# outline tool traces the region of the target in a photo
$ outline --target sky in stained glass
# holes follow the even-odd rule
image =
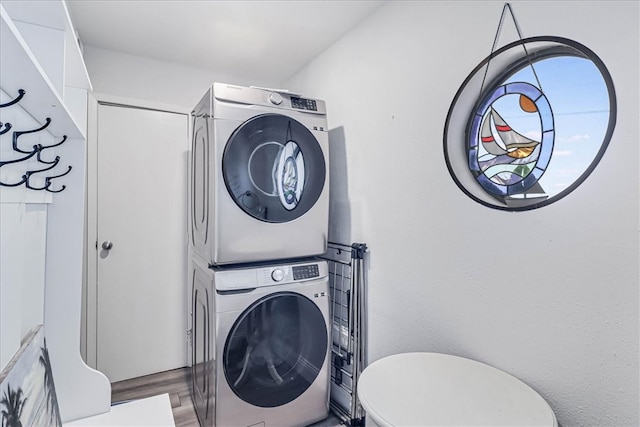
[[[609,94],[604,80],[599,70],[590,59],[568,56],[561,56],[544,59],[533,64],[542,90],[549,102],[553,111],[555,134],[554,149],[549,166],[539,182],[549,197],[553,196],[574,182],[591,165],[603,142],[609,121]],[[538,114],[524,112],[519,106],[516,96],[507,96],[496,103],[501,115],[514,130],[535,140],[540,140],[540,120]],[[506,82],[524,81],[539,86],[529,65],[510,77]]]

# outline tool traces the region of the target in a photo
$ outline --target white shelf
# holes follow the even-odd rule
[[[85,189],[87,101],[91,86],[64,0],[0,0],[0,86],[4,103],[17,96],[20,88],[27,92],[18,105],[0,109],[5,122],[13,123],[12,131],[33,129],[32,121],[42,124],[51,117],[51,124],[34,138],[54,138],[57,143],[64,134],[69,140],[54,151],[60,155],[63,169],[68,165],[74,168],[57,183],[66,186],[64,191],[53,195],[24,188],[3,188],[0,192],[0,207],[6,212],[13,208],[27,212],[43,212],[38,209],[25,208],[27,203],[47,203],[44,210],[47,217],[38,223],[43,233],[39,237],[45,248],[42,261],[35,263],[29,251],[34,245],[34,238],[3,239],[3,263],[8,253],[14,255],[31,270],[36,270],[44,276],[44,286],[41,298],[44,302],[44,323],[52,366],[56,374],[56,389],[62,420],[66,421],[108,412],[110,403],[110,385],[107,377],[85,365],[80,356],[83,232]],[[13,303],[19,315],[23,304],[32,304],[35,295],[23,293],[22,275],[18,274],[19,280],[3,280],[0,284],[3,307]],[[22,321],[14,317],[3,323],[0,346],[12,345],[13,331],[22,331]],[[3,228],[22,227],[28,231],[29,227],[23,226],[19,215],[9,218],[2,214]],[[11,151],[11,134],[4,134],[1,148]],[[2,174],[21,173],[6,166]],[[19,250],[4,250],[5,243]],[[22,110],[20,121],[16,116]]]
[[[24,97],[20,102],[20,106],[29,112],[38,122],[43,123],[48,116],[52,121],[47,130],[55,136],[67,135],[71,139],[85,139],[85,131],[82,119],[76,120],[64,101],[63,96],[50,79],[47,73],[14,22],[4,6],[34,2],[3,2],[0,6],[0,88],[11,96],[17,96],[19,89],[24,89],[26,93]],[[64,49],[62,59],[60,63],[64,65],[65,75],[72,75],[71,68],[75,68],[77,64],[72,67],[66,60],[68,49]],[[56,4],[59,8],[61,3],[44,1],[36,3],[44,5]],[[87,77],[85,86],[91,87]],[[86,70],[83,62],[82,69]],[[74,36],[74,45],[77,46]]]
[[[65,48],[65,86],[80,88],[91,91],[92,87],[77,39],[75,30],[71,21],[65,1],[60,0],[23,0],[19,1],[0,1],[5,8],[12,20],[63,31],[66,39]]]

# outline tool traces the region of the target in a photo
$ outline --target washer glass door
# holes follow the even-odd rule
[[[304,125],[290,117],[277,114],[263,114],[250,119],[237,128],[229,139],[225,148],[222,161],[222,173],[228,192],[242,210],[256,219],[272,223],[288,222],[300,217],[313,207],[320,196],[325,183],[326,169],[324,155],[316,138]]]
[[[240,399],[253,405],[261,407],[275,407],[284,405],[294,400],[307,390],[319,374],[325,359],[328,343],[326,324],[320,309],[310,300],[302,295],[290,292],[278,292],[260,299],[242,313],[232,327],[226,341],[223,356],[224,373],[229,386]]]

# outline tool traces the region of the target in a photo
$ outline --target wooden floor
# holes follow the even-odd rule
[[[125,401],[144,398],[166,393],[168,393],[170,398],[175,424],[178,427],[193,427],[199,425],[190,395],[189,380],[189,368],[182,368],[174,370],[150,375],[118,382],[112,384],[112,404]]]
[[[112,404],[169,393],[175,425],[179,427],[198,427],[199,423],[190,396],[190,368],[182,368],[118,382],[112,384]],[[336,427],[342,425],[336,416],[331,415],[326,419],[309,427]]]

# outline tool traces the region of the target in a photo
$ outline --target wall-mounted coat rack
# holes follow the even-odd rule
[[[21,179],[16,182],[4,182],[0,181],[0,186],[13,187],[17,187],[24,184],[26,188],[34,190],[44,190],[54,193],[58,193],[64,190],[67,186],[63,185],[58,189],[51,189],[52,181],[66,175],[71,171],[72,166],[68,166],[67,170],[62,173],[54,175],[46,175],[44,178],[44,185],[40,187],[35,187],[30,180],[33,175],[43,173],[53,169],[60,163],[60,157],[56,156],[53,160],[48,160],[42,157],[42,153],[46,150],[60,146],[68,139],[64,134],[60,142],[49,145],[36,144],[29,149],[20,148],[19,143],[19,138],[24,135],[36,133],[45,130],[51,123],[51,118],[46,118],[45,123],[38,128],[20,131],[14,130],[12,137],[12,148],[15,153],[25,154],[21,157],[16,159],[0,161],[0,168],[6,165],[12,164],[16,164],[27,161],[35,156],[37,162],[47,166],[42,168],[26,170]],[[6,103],[0,104],[0,108],[5,108],[19,103],[26,93],[23,89],[19,89],[18,94],[14,99]],[[12,129],[11,123],[4,123],[0,122],[0,135],[7,133]]]

